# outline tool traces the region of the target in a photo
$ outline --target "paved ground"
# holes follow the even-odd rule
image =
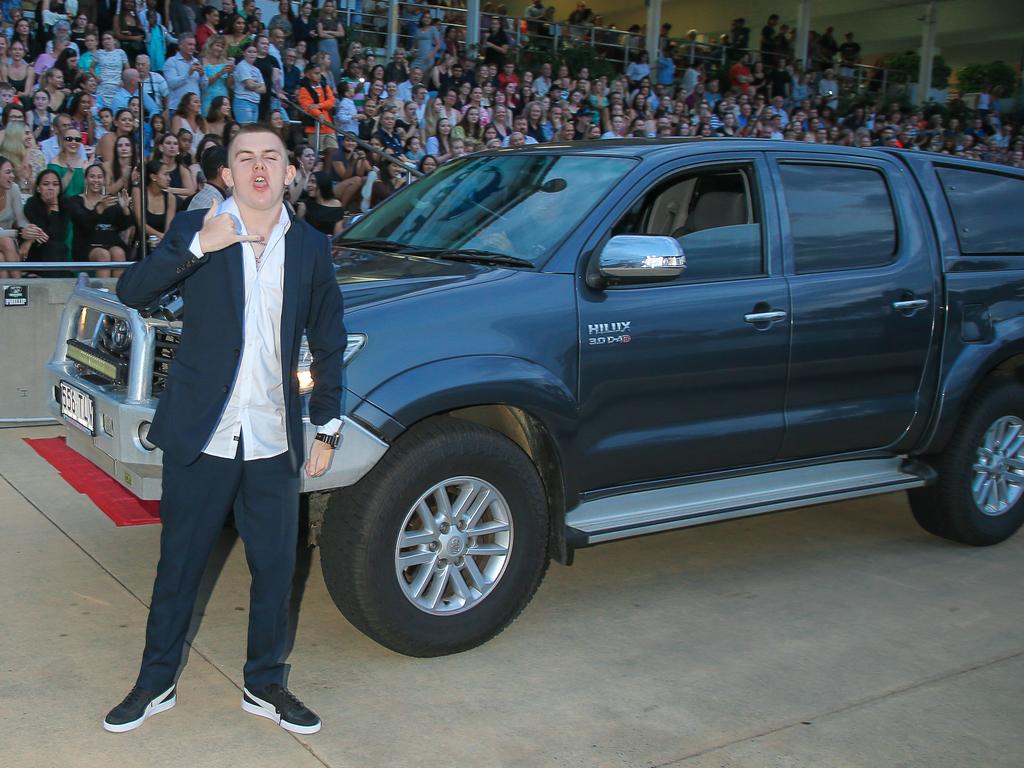
[[[117,529],[85,498],[72,491],[20,438],[55,435],[51,428],[0,431],[0,748],[4,768],[147,766],[548,766],[822,767],[833,766],[1020,767],[1024,762],[1024,533],[998,548],[969,549],[928,536],[915,527],[902,495],[860,500],[613,544],[581,552],[573,568],[554,567],[522,618],[492,643],[456,657],[421,661],[395,655],[363,637],[338,614],[325,591],[315,554],[302,600],[290,685],[324,717],[324,732],[301,739],[239,710],[248,586],[242,549],[226,533],[175,708],[125,736],[107,734],[98,726],[102,715],[125,693],[136,673],[158,543],[158,526]]]

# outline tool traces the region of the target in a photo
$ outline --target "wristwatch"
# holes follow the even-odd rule
[[[341,441],[341,432],[333,434],[319,433],[315,434],[315,439],[325,443],[333,449],[337,448],[337,447]]]

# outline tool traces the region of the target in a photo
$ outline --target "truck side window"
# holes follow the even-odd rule
[[[868,168],[821,164],[787,163],[779,166],[792,239],[796,272],[800,274],[881,266],[896,260],[898,239],[896,219],[886,180],[880,172]]]
[[[1016,217],[1024,208],[1024,178],[1010,176],[1001,174],[947,166],[936,168],[950,207],[962,253],[976,255],[988,255],[1022,253],[1024,249],[1019,233],[1019,221]]]
[[[616,225],[612,234],[662,235],[679,239],[686,257],[687,268],[677,282],[727,280],[760,276],[765,274],[756,177],[751,166],[733,166],[691,171],[662,182],[636,202]]]

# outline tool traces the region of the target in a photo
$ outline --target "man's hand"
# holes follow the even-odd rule
[[[234,221],[230,214],[216,214],[216,206],[211,206],[204,218],[202,227],[198,234],[200,247],[204,254],[220,250],[240,242],[263,242],[263,237],[256,235],[241,235],[236,231]]]
[[[318,477],[325,473],[330,466],[333,455],[335,450],[321,440],[313,439],[308,459],[305,469],[307,477]]]

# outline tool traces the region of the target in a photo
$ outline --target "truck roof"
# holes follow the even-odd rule
[[[597,140],[566,142],[551,142],[527,146],[517,149],[502,148],[479,154],[507,153],[511,151],[535,154],[583,155],[645,158],[654,157],[677,157],[711,151],[717,152],[740,151],[781,151],[788,154],[831,155],[841,154],[856,157],[894,156],[907,159],[911,158],[978,168],[990,171],[1000,170],[1016,176],[1022,172],[1010,166],[956,157],[939,153],[892,148],[863,148],[770,139],[704,137],[678,137],[670,138]]]

